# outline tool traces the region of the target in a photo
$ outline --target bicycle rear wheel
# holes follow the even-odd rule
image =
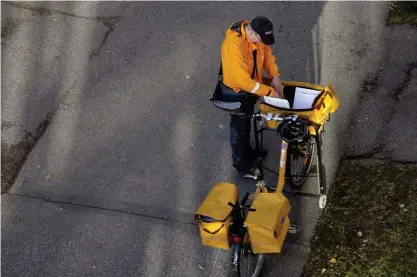
[[[310,170],[315,152],[316,143],[314,137],[310,136],[306,140],[288,147],[286,174],[287,179],[290,185],[291,186],[296,189],[300,189],[306,178]]]
[[[249,241],[242,244],[238,243],[232,245],[232,258],[231,269],[228,276],[231,277],[259,277],[264,263],[265,258],[265,254],[261,253],[262,254],[254,254],[251,250]]]
[[[261,253],[261,254],[253,254],[249,243],[245,243],[240,249],[240,261],[239,265],[240,277],[257,277],[260,275],[265,258],[265,254]]]
[[[241,245],[238,243],[236,243],[232,245],[232,250],[231,255],[232,253],[231,267],[229,272],[228,277],[240,277],[240,251]]]
[[[262,267],[264,263],[265,258],[265,254],[254,254],[250,249],[249,244],[239,245],[241,244],[234,244],[232,247],[232,260],[231,269],[228,276],[231,277],[258,277],[261,273]]]

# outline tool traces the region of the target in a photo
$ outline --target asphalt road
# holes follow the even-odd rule
[[[341,151],[338,144],[343,128],[341,123],[346,118],[360,78],[372,64],[372,51],[364,57],[349,57],[343,49],[376,40],[381,28],[377,23],[384,21],[385,3],[338,3],[326,4],[319,2],[263,2],[241,3],[135,2],[125,9],[96,56],[91,59],[81,76],[63,100],[44,135],[32,151],[12,189],[2,197],[2,274],[8,276],[226,276],[228,252],[203,248],[200,244],[197,227],[192,223],[192,215],[214,183],[224,181],[236,183],[241,192],[254,188],[254,183],[240,178],[232,169],[229,141],[228,115],[218,110],[208,101],[214,88],[220,57],[220,46],[225,30],[232,22],[263,14],[272,19],[276,27],[277,43],[274,48],[283,79],[325,84],[332,82],[346,104],[330,125],[326,161],[330,178],[334,173]],[[263,276],[299,276],[309,253],[308,242],[319,214],[316,200],[301,198],[294,205],[294,219],[304,228],[298,240],[285,244],[285,254],[269,256]],[[276,151],[277,137],[272,134],[266,138],[271,154],[266,163],[272,167],[277,165]],[[345,64],[362,62],[365,66],[350,77]],[[370,26],[364,43],[358,36],[365,25]],[[273,184],[277,178],[268,175],[268,183]],[[204,264],[204,271],[199,268],[198,263]],[[370,16],[378,19],[368,22]]]

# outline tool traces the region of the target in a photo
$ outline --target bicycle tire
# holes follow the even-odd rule
[[[301,189],[302,186],[310,170],[316,150],[316,143],[314,137],[310,136],[307,141],[302,144],[289,145],[287,155],[286,175],[289,185],[295,189]],[[300,147],[305,147],[306,145],[309,149],[303,149],[304,154],[301,152]],[[294,173],[294,169],[302,169],[298,172]]]
[[[260,274],[262,270],[265,259],[265,253],[253,254],[250,248],[250,245],[251,244],[247,243],[240,248],[239,259],[239,271],[240,277],[259,277]],[[255,262],[253,270],[251,266],[247,267],[246,269],[246,264],[249,260],[249,264],[251,264],[253,259]],[[245,258],[248,257],[248,259]]]
[[[241,245],[237,243],[236,243],[232,245],[231,252],[231,262],[230,269],[228,275],[228,277],[240,277],[240,251]]]

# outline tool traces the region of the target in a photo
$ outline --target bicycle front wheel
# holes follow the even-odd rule
[[[314,137],[308,137],[308,139],[302,142],[289,146],[288,149],[287,159],[286,174],[287,179],[292,187],[296,189],[300,189],[306,178],[308,174],[312,164],[313,158],[315,151],[316,143]]]

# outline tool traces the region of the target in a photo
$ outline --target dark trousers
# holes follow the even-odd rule
[[[252,166],[253,161],[252,152],[250,146],[251,124],[251,118],[243,118],[238,115],[231,114],[230,127],[230,140],[232,151],[232,157],[233,163],[239,171],[245,171],[249,170]],[[240,109],[245,115],[249,115],[253,114],[257,98],[255,96],[249,95],[248,99],[242,102],[241,109]]]

